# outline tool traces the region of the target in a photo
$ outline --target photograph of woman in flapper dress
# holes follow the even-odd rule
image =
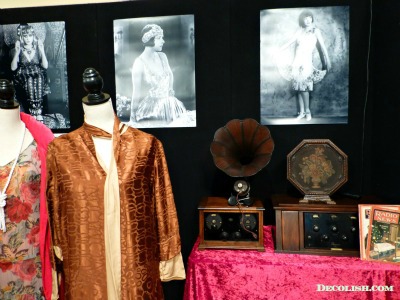
[[[38,120],[43,122],[43,107],[44,97],[48,94],[49,90],[47,75],[48,61],[44,49],[43,41],[37,38],[33,27],[27,24],[20,24],[17,28],[17,35],[20,39],[15,42],[15,47],[11,51],[11,55],[12,59],[11,64],[11,69],[14,74],[13,79],[14,87],[16,91],[16,98],[18,99],[24,110],[33,116]]]
[[[70,127],[68,100],[66,66],[65,31],[65,22],[45,22],[43,23],[26,23],[3,25],[1,27],[2,50],[0,56],[1,62],[0,69],[0,74],[2,78],[10,80],[13,84],[15,89],[15,97],[20,104],[21,111],[31,115],[37,120],[43,123],[51,129],[62,129]]]
[[[262,10],[260,16],[260,30],[261,44],[260,48],[261,96],[261,120],[263,124],[306,124],[347,123],[348,109],[348,21],[348,6],[338,7],[274,9]]]
[[[134,127],[140,128],[169,127],[196,127],[195,103],[194,32],[193,15],[176,16],[119,20],[114,20],[114,48],[116,72],[117,112],[122,121]],[[132,65],[124,63],[132,60]]]

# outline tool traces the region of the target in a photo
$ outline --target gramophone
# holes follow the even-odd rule
[[[239,204],[247,206],[251,206],[254,202],[250,196],[250,190],[249,177],[254,175],[263,169],[270,161],[274,148],[274,143],[269,130],[266,126],[263,126],[253,119],[248,118],[243,120],[235,119],[231,120],[224,126],[220,128],[215,132],[213,142],[211,143],[210,150],[213,157],[214,163],[218,168],[230,176],[238,179],[234,184],[231,194],[228,199],[228,204],[233,206]]]
[[[223,127],[216,131],[210,149],[216,166],[230,176],[236,178],[231,194],[228,198],[222,197],[204,197],[199,204],[199,220],[200,238],[199,249],[213,248],[218,249],[250,249],[264,251],[263,236],[263,214],[264,208],[261,200],[250,197],[250,190],[249,177],[254,175],[269,163],[274,147],[274,143],[268,129],[252,119],[239,120],[235,119],[230,121]]]

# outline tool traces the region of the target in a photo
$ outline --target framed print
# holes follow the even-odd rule
[[[114,20],[114,48],[116,95],[116,105],[118,117],[124,122],[136,128],[191,127],[196,127],[195,64],[195,31],[193,15],[177,15],[175,16],[166,16],[124,19]]]
[[[287,155],[287,178],[295,187],[305,195],[304,199],[300,200],[300,203],[307,203],[315,201],[331,204],[336,204],[329,196],[347,182],[348,178],[348,168],[347,155],[341,151],[338,147],[329,140],[325,139],[313,139],[309,140],[304,140]]]
[[[68,82],[65,35],[65,21],[56,22],[22,23],[0,25],[0,40],[1,44],[0,59],[0,77],[11,81],[14,86],[16,99],[20,104],[20,110],[33,116],[52,130],[62,130],[70,128],[70,122],[68,92]]]
[[[348,124],[349,50],[349,6],[328,6],[322,7],[268,9],[260,10],[260,104],[261,109],[260,118],[263,125],[298,124]]]

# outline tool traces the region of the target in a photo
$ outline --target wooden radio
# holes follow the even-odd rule
[[[275,195],[272,198],[276,219],[276,252],[307,254],[342,256],[359,256],[359,230],[358,209],[357,202],[352,199],[335,199],[337,202],[336,206],[324,203],[304,204],[299,203],[299,199],[290,197],[285,195]]]
[[[209,248],[214,249],[251,249],[264,251],[263,238],[263,215],[264,207],[259,199],[255,199],[251,206],[239,205],[233,206],[228,204],[228,199],[221,197],[207,197],[202,199],[199,205],[199,217],[200,241],[199,248],[200,250]]]

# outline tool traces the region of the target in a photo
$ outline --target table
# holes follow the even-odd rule
[[[237,300],[296,299],[308,300],[313,299],[355,299],[359,300],[366,299],[400,299],[400,265],[360,260],[356,257],[339,257],[297,254],[275,253],[274,244],[275,226],[263,226],[265,253],[254,250],[228,250],[214,249],[198,250],[199,239],[195,244],[188,259],[187,276],[185,285],[184,300]],[[367,291],[366,288],[373,288],[386,289],[386,291]],[[352,289],[357,289],[357,291],[348,291]],[[392,286],[392,291],[388,290]]]

